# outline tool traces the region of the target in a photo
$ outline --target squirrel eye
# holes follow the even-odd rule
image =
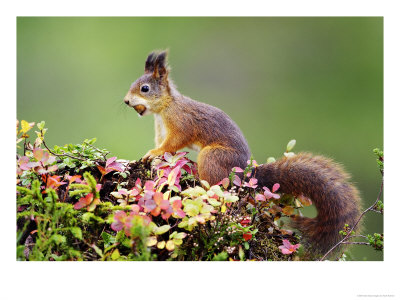
[[[141,87],[141,92],[147,93],[150,89],[149,85],[146,84]]]

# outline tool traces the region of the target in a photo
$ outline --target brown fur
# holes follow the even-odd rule
[[[144,156],[145,160],[159,156],[166,152],[175,152],[185,147],[199,147],[198,168],[200,178],[214,184],[228,176],[234,166],[238,166],[244,169],[250,156],[250,152],[247,142],[238,126],[221,110],[212,106],[193,100],[179,93],[169,78],[169,71],[166,65],[166,51],[158,54],[152,52],[146,60],[145,69],[145,74],[133,83],[124,100],[128,104],[141,113],[141,104],[147,111],[157,114],[155,130],[156,134],[156,148],[151,150]],[[299,229],[317,251],[323,252],[329,249],[340,237],[338,233],[345,224],[353,225],[360,212],[360,200],[357,189],[348,182],[349,176],[340,165],[326,158],[305,153],[301,153],[293,157],[285,158],[274,163],[261,165],[256,170],[255,174],[260,186],[266,186],[271,188],[275,182],[281,185],[280,191],[297,196],[301,195],[311,198],[317,209],[318,213],[317,218],[296,217],[292,222],[293,226]],[[145,84],[150,86],[150,91],[145,93],[141,92],[141,87]]]
[[[313,156],[308,153],[300,153],[292,157],[284,158],[273,163],[261,165],[256,170],[255,175],[260,185],[271,188],[274,183],[279,183],[281,192],[298,196],[302,195],[311,198],[319,214],[315,218],[297,217],[292,220],[292,225],[303,233],[303,237],[319,252],[323,253],[330,249],[340,238],[339,231],[343,229],[344,225],[349,224],[351,228],[356,221],[360,214],[360,199],[358,190],[348,181],[350,177],[343,169],[342,166],[329,159],[322,156]]]

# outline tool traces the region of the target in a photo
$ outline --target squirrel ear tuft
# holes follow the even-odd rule
[[[151,53],[150,53],[146,60],[145,67],[145,72],[148,73],[152,73],[154,70],[155,61],[157,56],[154,51]]]
[[[153,69],[153,77],[158,78],[164,78],[168,75],[167,62],[166,58],[167,56],[167,51],[162,51],[164,52],[159,53],[155,59],[155,61]]]

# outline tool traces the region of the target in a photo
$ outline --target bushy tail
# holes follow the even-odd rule
[[[318,213],[315,218],[310,218],[297,216],[292,221],[292,225],[300,231],[307,242],[311,244],[313,252],[324,253],[330,249],[340,238],[339,231],[342,230],[345,224],[349,224],[351,228],[357,220],[360,214],[360,199],[358,190],[349,182],[350,176],[343,170],[342,166],[327,158],[320,156],[313,156],[308,153],[299,153],[297,155],[257,167],[255,175],[258,180],[259,185],[271,188],[273,184],[279,183],[281,192],[297,196],[302,195],[312,199],[313,203],[316,207]]]

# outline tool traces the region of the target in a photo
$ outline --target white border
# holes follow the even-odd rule
[[[250,299],[254,298],[267,299],[274,297],[302,299],[301,294],[308,299],[356,299],[358,294],[390,294],[399,297],[398,276],[390,271],[398,271],[398,222],[398,201],[395,188],[398,180],[398,153],[398,123],[399,79],[397,75],[399,68],[398,16],[394,1],[385,1],[385,5],[377,1],[285,1],[278,2],[237,1],[221,2],[205,0],[197,2],[183,1],[165,1],[153,0],[136,3],[132,1],[20,1],[11,4],[1,12],[1,81],[2,85],[1,118],[2,126],[1,161],[2,169],[1,173],[2,199],[0,259],[3,277],[0,282],[0,294],[2,299],[48,299],[52,298],[63,299],[90,297],[94,299],[127,298],[163,298]],[[16,86],[16,16],[136,16],[140,15],[203,16],[384,16],[385,36],[385,137],[386,180],[385,225],[385,262],[311,263],[270,263],[170,263],[166,262],[154,263],[47,263],[33,262],[29,263],[15,262],[15,213],[15,208],[14,179],[14,137]]]

